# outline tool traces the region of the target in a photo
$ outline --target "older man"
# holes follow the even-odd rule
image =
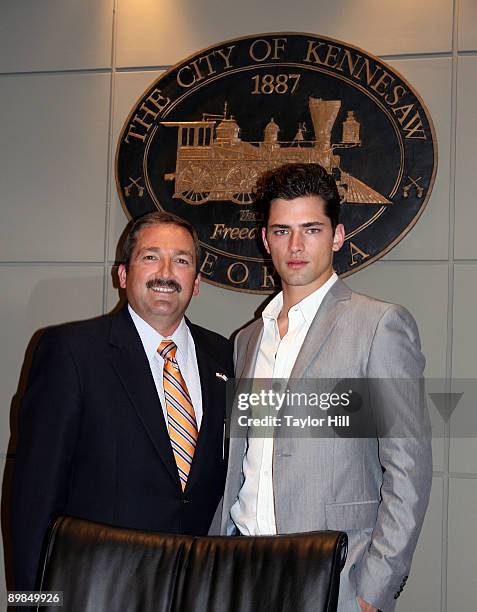
[[[225,471],[223,440],[226,377],[232,375],[232,350],[228,340],[189,322],[184,315],[192,297],[199,293],[198,257],[199,247],[196,233],[188,223],[169,213],[159,212],[146,215],[133,223],[123,248],[123,262],[119,268],[120,286],[127,291],[128,304],[117,314],[51,328],[44,333],[35,352],[28,387],[20,412],[19,441],[15,459],[12,516],[15,588],[34,589],[42,550],[49,525],[60,515],[70,515],[119,526],[172,533],[206,535],[223,490]]]

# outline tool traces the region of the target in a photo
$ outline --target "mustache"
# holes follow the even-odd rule
[[[174,290],[180,293],[182,290],[182,286],[176,281],[172,279],[167,279],[160,278],[156,279],[152,279],[146,282],[146,289],[161,288],[169,288]]]

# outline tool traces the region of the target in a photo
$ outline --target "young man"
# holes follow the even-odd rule
[[[199,247],[196,232],[188,223],[169,213],[159,212],[144,216],[133,223],[123,249],[123,262],[119,267],[120,286],[126,290],[128,304],[117,314],[51,328],[44,333],[35,352],[28,388],[21,408],[13,487],[12,530],[16,589],[33,589],[48,528],[59,515],[70,515],[118,526],[171,533],[206,535],[223,491],[225,472],[223,441],[225,402],[225,377],[233,375],[232,348],[227,339],[190,323],[184,315],[190,301],[199,291],[198,258]]]
[[[289,164],[265,175],[258,185],[258,203],[264,214],[263,242],[281,279],[282,290],[265,309],[261,317],[239,333],[236,342],[236,378],[293,379],[309,378],[322,379],[390,379],[391,392],[398,408],[397,420],[415,419],[427,426],[428,420],[422,382],[425,361],[421,352],[417,327],[412,317],[404,308],[354,293],[337,276],[332,267],[333,255],[344,244],[345,230],[339,219],[340,199],[334,179],[318,164]],[[249,435],[248,440],[237,437],[231,439],[222,524],[222,533],[252,535],[300,532],[327,529],[347,531],[349,542],[347,562],[341,574],[339,611],[392,611],[406,580],[428,501],[432,472],[430,438],[395,438],[287,437],[263,438]],[[407,379],[405,395],[398,382]],[[371,406],[378,414],[383,406]]]

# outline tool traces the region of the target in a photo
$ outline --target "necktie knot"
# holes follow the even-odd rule
[[[171,340],[163,340],[158,348],[158,352],[164,360],[176,361],[177,345]]]

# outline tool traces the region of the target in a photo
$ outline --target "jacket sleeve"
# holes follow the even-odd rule
[[[11,522],[14,576],[16,590],[33,590],[37,585],[39,564],[49,526],[56,517],[63,514],[66,506],[72,461],[78,434],[81,411],[81,392],[78,372],[63,330],[53,327],[44,333],[35,350],[28,385],[19,411],[19,434],[14,463]]]
[[[403,307],[391,305],[383,314],[376,328],[369,356],[367,374],[370,392],[370,409],[381,419],[378,434],[379,459],[383,472],[380,503],[370,545],[358,569],[357,582],[357,594],[380,610],[392,611],[408,576],[411,562],[428,504],[432,478],[432,461],[430,425],[425,396],[423,373],[425,361],[420,349],[420,342],[417,327],[411,315]]]

